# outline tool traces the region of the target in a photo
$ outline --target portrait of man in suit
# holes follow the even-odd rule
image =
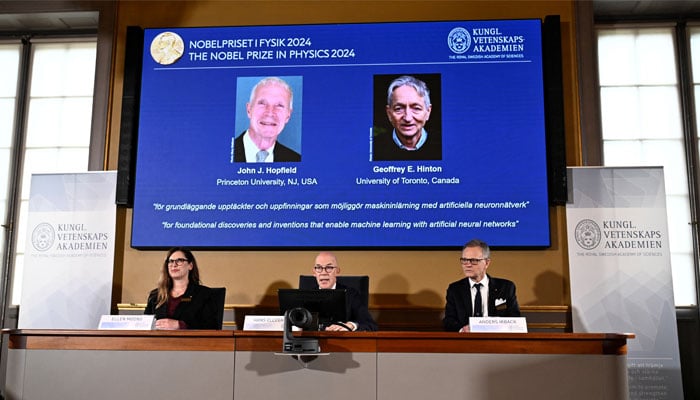
[[[301,154],[277,140],[284,131],[293,115],[293,91],[291,86],[283,79],[279,77],[265,77],[257,82],[253,87],[245,107],[245,112],[249,126],[232,141],[231,156],[233,162],[261,163],[276,162],[301,162]]]

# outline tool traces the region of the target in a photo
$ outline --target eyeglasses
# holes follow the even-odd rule
[[[460,261],[462,264],[466,264],[475,265],[482,261],[488,259],[486,258],[466,258],[462,257],[461,256]]]
[[[180,266],[190,261],[184,258],[179,258],[177,259],[168,259],[167,261],[168,265],[176,264],[176,265]]]
[[[320,273],[324,271],[327,273],[330,273],[334,271],[337,267],[336,266],[326,265],[328,266],[315,265],[313,268],[315,272]]]

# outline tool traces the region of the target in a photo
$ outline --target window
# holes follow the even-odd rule
[[[11,151],[13,139],[14,120],[20,52],[20,46],[16,44],[0,44],[0,76],[4,77],[0,81],[0,171],[7,171],[0,175],[0,220],[4,226],[7,222],[8,196],[8,190],[10,183],[10,179]],[[0,229],[0,250],[4,255],[6,242],[6,228]]]
[[[696,115],[695,126],[696,132],[700,131],[700,123],[698,120],[698,116],[700,116],[700,101],[696,101],[700,98],[700,27],[693,27],[689,29],[690,51],[692,82],[694,96],[696,100],[695,103],[695,117]]]
[[[695,281],[697,263],[693,249],[693,231],[689,190],[691,182],[687,173],[687,151],[685,147],[685,137],[690,133],[684,132],[678,68],[679,62],[676,50],[674,26],[665,27],[617,29],[598,29],[598,53],[604,166],[664,166],[669,235],[675,302],[677,306],[697,304]],[[697,64],[700,69],[700,57]]]
[[[8,168],[9,174],[17,174],[21,171],[19,219],[14,233],[16,244],[11,304],[20,303],[24,251],[26,239],[27,208],[30,190],[31,173],[76,172],[87,171],[90,139],[96,48],[96,41],[83,39],[79,41],[57,41],[39,40],[26,44],[0,47],[0,69],[4,78],[10,76],[4,70],[15,70],[15,79],[0,79],[0,163],[10,166],[11,152],[23,152],[23,164],[19,171]],[[27,98],[26,115],[17,115],[15,96],[18,80],[16,71],[24,69],[29,73],[27,93],[16,94],[18,99]],[[13,148],[11,142],[13,123],[6,131],[5,122],[22,119],[26,121],[24,132],[18,132],[24,139],[24,148]],[[29,63],[23,64],[21,57],[22,46],[31,45],[31,56]],[[7,193],[9,185],[7,179],[1,182],[3,193]],[[7,210],[7,201],[3,201],[2,213]],[[18,196],[10,192],[9,196]]]

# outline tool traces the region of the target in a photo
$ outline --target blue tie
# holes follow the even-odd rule
[[[256,162],[264,162],[269,153],[263,149],[256,154]]]
[[[473,316],[476,317],[482,317],[483,315],[482,297],[480,289],[481,289],[482,284],[480,283],[476,283],[473,287],[477,289],[476,290],[474,305],[474,309]]]

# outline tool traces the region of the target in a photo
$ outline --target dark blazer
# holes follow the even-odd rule
[[[221,329],[218,320],[218,309],[215,298],[211,289],[206,286],[190,283],[182,297],[181,301],[175,310],[174,315],[170,318],[182,321],[186,324],[187,329]],[[150,315],[155,315],[155,319],[159,319],[168,318],[167,313],[167,303],[155,308],[157,301],[157,289],[153,289],[149,294],[146,308],[143,314]]]
[[[468,325],[470,316],[472,316],[472,304],[469,278],[464,279],[451,283],[447,288],[445,312],[443,323],[445,331],[459,331],[463,326]],[[513,282],[505,279],[494,278],[489,275],[488,312],[488,316],[499,317],[520,317],[520,311],[516,296],[516,289]],[[506,301],[497,307],[495,303],[498,298]]]
[[[408,161],[421,160],[442,160],[442,149],[441,136],[439,132],[431,130],[428,134],[428,138],[424,144],[420,149],[412,151],[403,149],[396,145],[393,139],[391,130],[387,133],[378,136],[373,139],[373,150],[372,161],[397,161],[404,160]]]
[[[273,162],[301,162],[301,155],[289,148],[283,145],[278,141],[275,145],[273,155]],[[238,136],[234,141],[234,162],[246,162],[243,138],[244,133]]]
[[[342,289],[346,290],[347,308],[349,318],[348,320],[357,324],[357,331],[378,331],[378,326],[369,312],[367,305],[363,302],[362,297],[359,292],[352,288],[336,282],[336,289]],[[319,289],[317,283],[313,289]]]

